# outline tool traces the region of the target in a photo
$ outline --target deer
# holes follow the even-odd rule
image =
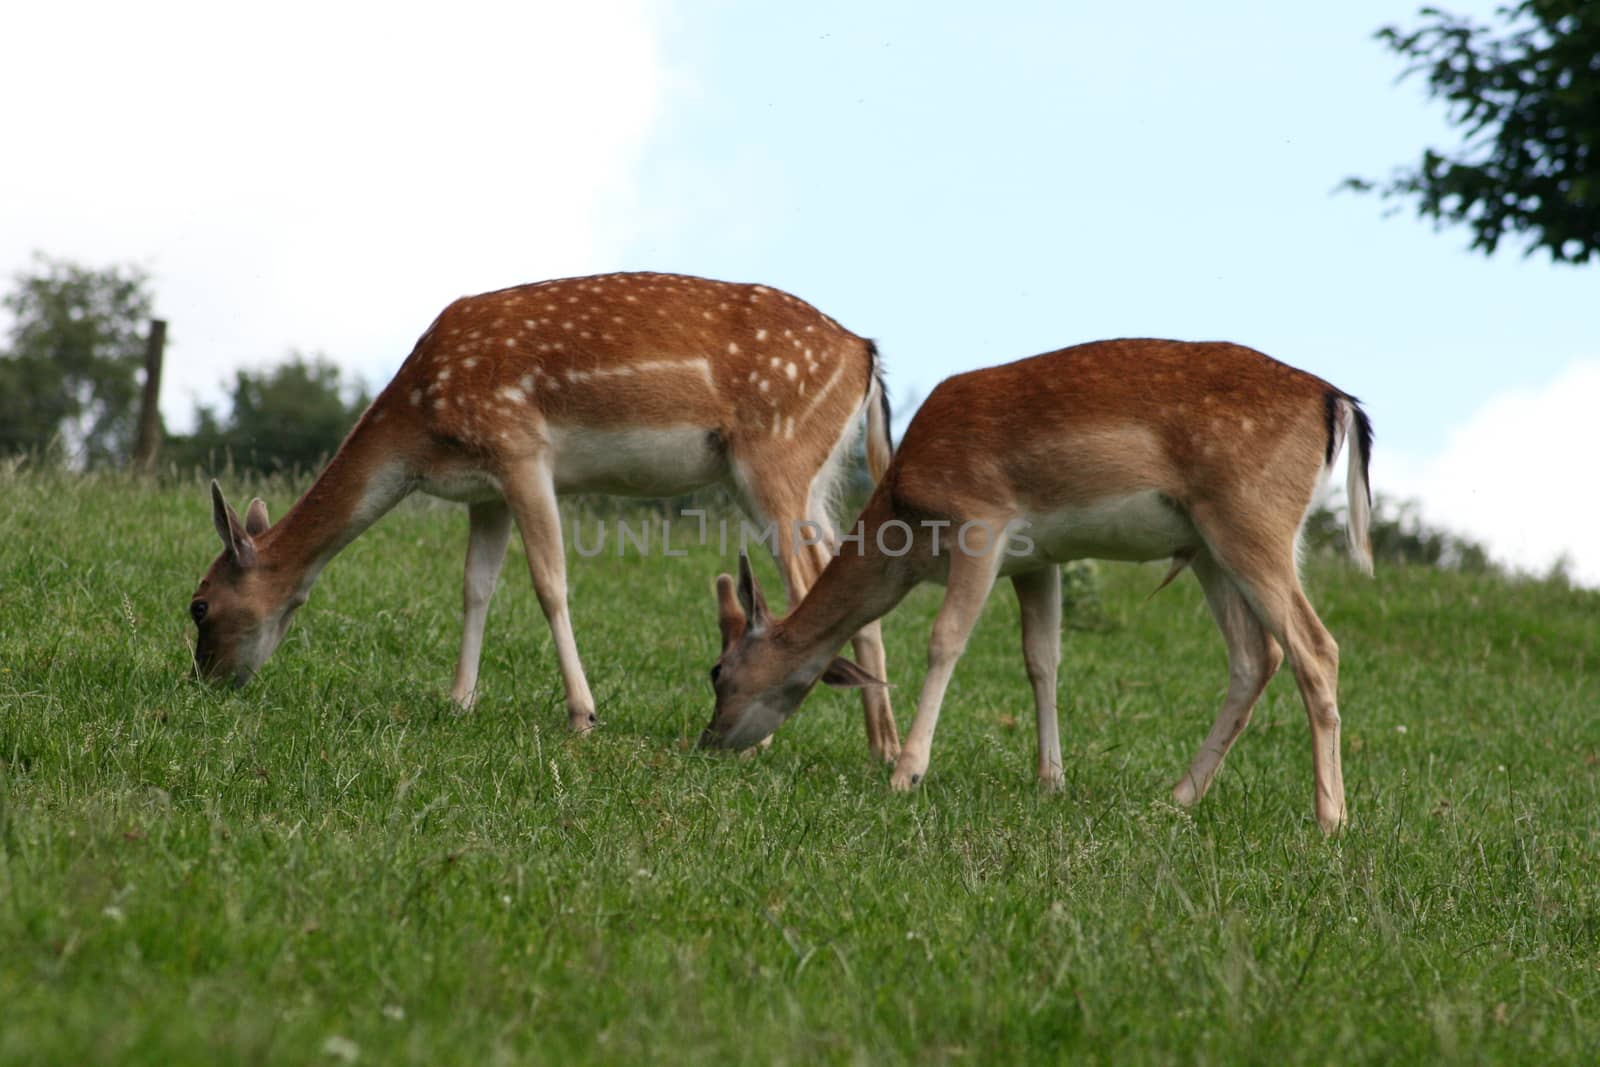
[[[835,655],[846,637],[891,611],[912,588],[928,580],[946,586],[928,645],[927,673],[889,785],[907,792],[923,782],[946,688],[996,580],[1009,576],[1019,604],[1023,657],[1037,715],[1037,780],[1050,792],[1065,786],[1056,708],[1061,616],[1060,563],[1081,558],[1172,562],[1157,592],[1186,569],[1194,572],[1227,649],[1229,686],[1211,730],[1171,793],[1185,809],[1201,800],[1261,694],[1287,655],[1308,717],[1312,741],[1315,817],[1327,834],[1346,822],[1337,695],[1338,647],[1301,589],[1297,548],[1303,520],[1348,439],[1346,540],[1361,570],[1371,575],[1369,460],[1373,426],[1357,400],[1321,379],[1238,344],[1125,338],[1089,343],[949,378],[936,387],[915,415],[857,522],[802,600],[784,617],[774,618],[743,555],[737,581],[722,573],[715,585],[722,650],[710,676],[716,703],[701,746],[739,749],[763,740],[791,716],[818,681],[843,688],[880,688],[883,677]]]
[[[417,491],[467,505],[468,523],[460,648],[450,698],[464,710],[475,702],[487,610],[499,577],[513,523],[520,532],[535,591],[552,633],[571,730],[585,734],[599,722],[570,622],[559,496],[580,491],[665,498],[721,483],[748,514],[777,533],[771,544],[789,599],[796,603],[826,563],[836,492],[864,420],[868,470],[880,478],[892,457],[888,400],[876,347],[809,304],[776,288],[663,273],[617,273],[544,281],[456,299],[439,314],[312,484],[275,525],[261,499],[251,500],[241,520],[212,481],[212,519],[222,547],[191,598],[195,670],[201,678],[243,687],[273,653],[328,562],[406,496]],[[863,700],[868,746],[879,759],[893,760],[900,743],[889,701],[880,690]],[[880,628],[871,622],[853,639],[857,657],[880,673],[886,668]]]

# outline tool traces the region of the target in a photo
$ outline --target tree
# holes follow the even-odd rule
[[[1343,185],[1361,191],[1377,190],[1385,197],[1415,197],[1418,214],[1438,223],[1464,223],[1473,231],[1471,247],[1491,255],[1507,233],[1528,234],[1528,253],[1544,247],[1555,261],[1584,262],[1600,251],[1600,5],[1586,0],[1528,0],[1497,11],[1505,25],[1498,31],[1431,7],[1422,9],[1423,26],[1408,33],[1390,25],[1375,36],[1412,63],[1401,76],[1425,72],[1430,96],[1448,101],[1452,123],[1462,128],[1463,142],[1453,151],[1426,149],[1416,169],[1398,169],[1386,183],[1351,177]]]
[[[152,304],[147,273],[133,265],[96,270],[36,254],[34,269],[15,275],[16,288],[0,301],[13,317],[6,348],[0,352],[0,455],[45,450],[59,443],[86,466],[118,462],[127,458],[133,442],[145,334]]]
[[[197,408],[197,428],[191,436],[169,439],[170,459],[182,466],[210,466],[230,459],[236,466],[264,473],[316,470],[336,449],[369,400],[361,382],[345,380],[339,367],[322,356],[307,357],[296,353],[283,363],[260,372],[238,370],[229,391],[230,411],[225,419],[207,407]]]
[[[1372,512],[1369,531],[1374,560],[1379,564],[1412,564],[1471,574],[1493,573],[1497,571],[1486,546],[1465,536],[1423,522],[1418,501],[1388,498],[1379,494]],[[1341,558],[1345,555],[1346,519],[1343,509],[1321,504],[1309,513],[1302,528],[1302,543],[1314,551]]]

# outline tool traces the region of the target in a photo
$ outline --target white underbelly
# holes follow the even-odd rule
[[[498,479],[482,469],[463,466],[434,471],[420,479],[417,486],[421,491],[433,496],[460,503],[476,503],[503,498],[502,486]]]
[[[1026,516],[1026,524],[1013,533],[1003,572],[1014,574],[1032,564],[1087,558],[1133,561],[1144,561],[1167,558],[1179,550],[1200,545],[1200,536],[1186,515],[1159,492],[1149,491],[1103,501],[1084,507],[1071,507]]]
[[[674,496],[723,479],[728,471],[726,456],[715,433],[699,426],[642,429],[600,430],[551,424],[546,434],[557,493],[594,492],[633,496]]]

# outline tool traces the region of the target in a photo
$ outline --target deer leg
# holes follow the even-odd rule
[[[815,495],[783,481],[774,473],[762,478],[752,474],[747,464],[735,464],[733,481],[743,507],[757,522],[771,522],[775,528],[773,554],[785,586],[789,610],[799,603],[826,565],[835,534],[824,509],[816,506]],[[885,688],[871,687],[861,690],[868,745],[873,756],[891,763],[899,750],[899,738]],[[879,623],[873,622],[852,638],[859,664],[876,677],[885,679],[886,662]],[[762,748],[771,743],[770,736],[761,742]],[[813,506],[803,506],[809,497]]]
[[[935,621],[929,647],[928,668],[919,697],[916,712],[891,776],[891,788],[906,792],[920,783],[929,765],[931,746],[945,692],[954,669],[979,618],[998,571],[999,552],[992,550],[981,556],[959,551],[950,553],[946,593]]]
[[[463,613],[463,631],[451,699],[463,709],[470,709],[476,698],[476,688],[488,605],[497,584],[511,530],[511,513],[503,499],[469,504],[469,534],[464,576]]]
[[[1343,826],[1347,819],[1341,760],[1340,732],[1341,722],[1337,705],[1338,649],[1335,640],[1323,625],[1295,579],[1287,595],[1289,602],[1286,631],[1288,639],[1285,645],[1307,713],[1312,736],[1316,812],[1319,823],[1325,832],[1331,833]]]
[[[887,688],[874,686],[861,689],[864,722],[869,748],[874,757],[892,764],[900,751],[900,740]],[[852,637],[852,645],[857,663],[868,673],[881,680],[887,681],[887,665],[880,621],[874,620]],[[822,541],[806,546],[812,557],[806,584],[807,589],[827,565],[838,544],[836,532],[824,517],[825,513],[813,506],[811,521],[822,531]]]
[[[1229,686],[1212,728],[1194,758],[1188,771],[1173,788],[1174,799],[1184,807],[1195,805],[1204,795],[1228,752],[1249,722],[1253,707],[1284,659],[1278,644],[1269,636],[1233,581],[1207,553],[1200,553],[1193,562],[1194,572],[1201,583],[1212,615],[1226,642],[1229,666]]]
[[[1063,764],[1060,748],[1056,685],[1061,651],[1061,588],[1059,567],[1053,564],[1042,569],[1016,575],[1011,580],[1020,607],[1023,654],[1027,673],[1034,695],[1038,744],[1037,779],[1046,790],[1055,792],[1064,786]]]
[[[536,593],[551,629],[565,691],[569,726],[579,733],[587,733],[596,723],[595,705],[579,657],[568,610],[563,539],[553,481],[549,469],[539,462],[527,462],[506,472],[505,483],[506,498],[521,534]]]
[[[1315,814],[1324,833],[1333,833],[1346,823],[1346,811],[1340,752],[1340,718],[1337,706],[1338,649],[1335,641],[1322,624],[1301,590],[1294,560],[1294,531],[1276,536],[1241,523],[1230,526],[1196,512],[1194,516],[1211,553],[1237,586],[1265,630],[1282,646],[1295,677],[1307,713],[1312,742]]]

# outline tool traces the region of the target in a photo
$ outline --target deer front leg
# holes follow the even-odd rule
[[[595,704],[580,661],[568,611],[563,538],[551,471],[542,463],[530,461],[506,473],[506,496],[522,537],[535,590],[552,632],[565,691],[569,726],[578,733],[587,733],[597,723]]]
[[[503,499],[469,504],[469,534],[464,576],[462,640],[451,695],[451,700],[464,710],[470,709],[474,702],[488,606],[502,568],[512,523],[510,510]]]
[[[929,648],[928,670],[919,697],[916,713],[895,765],[890,784],[895,791],[908,791],[921,783],[929,764],[932,741],[944,695],[955,666],[980,615],[998,570],[998,552],[980,557],[957,551],[951,553],[946,594],[936,618]]]
[[[1056,688],[1061,649],[1061,591],[1059,566],[1051,564],[1044,569],[1014,576],[1012,581],[1020,607],[1023,652],[1026,669],[1034,694],[1038,744],[1037,779],[1047,791],[1056,792],[1064,786],[1063,764],[1060,748]]]

